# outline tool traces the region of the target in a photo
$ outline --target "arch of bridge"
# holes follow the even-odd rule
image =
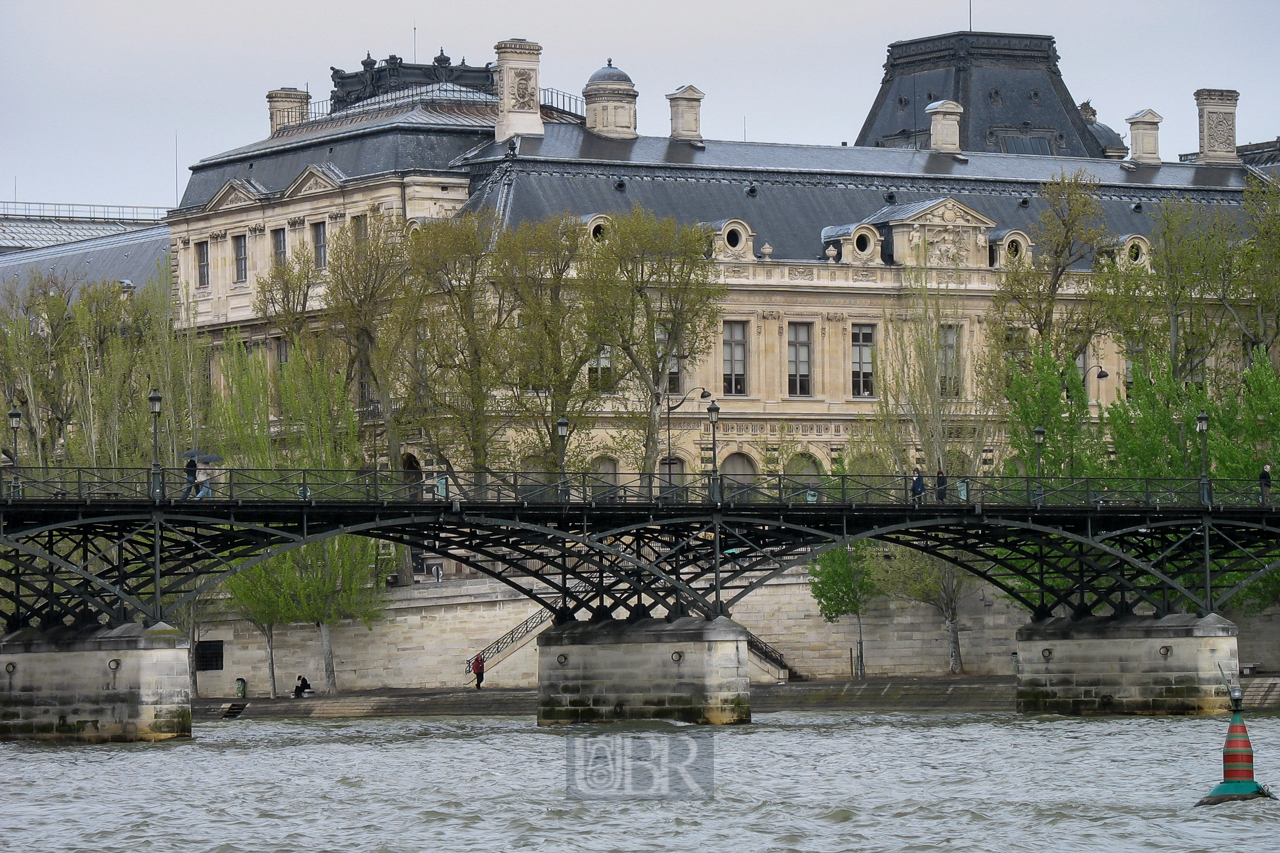
[[[487,516],[448,512],[403,514],[388,512],[354,524],[324,513],[273,510],[254,523],[241,508],[201,514],[157,511],[79,516],[20,529],[9,524],[0,540],[4,561],[25,571],[11,573],[14,588],[0,591],[16,609],[46,593],[27,576],[56,585],[84,608],[116,613],[123,605],[157,619],[160,605],[146,603],[148,552],[158,538],[164,548],[166,577],[190,582],[168,606],[179,605],[231,575],[294,549],[344,534],[371,536],[457,559],[503,582],[549,609],[638,608],[649,602],[714,612],[715,536],[720,533],[721,585],[729,608],[774,577],[844,543],[873,538],[930,551],[997,586],[1034,611],[1067,603],[1071,595],[1124,593],[1159,608],[1168,606],[1167,593],[1203,610],[1226,601],[1280,565],[1280,530],[1263,520],[1202,517],[1154,518],[1111,529],[1082,533],[1066,524],[1037,523],[1038,512],[1012,517],[898,511],[894,524],[884,513],[871,517],[846,508],[799,508],[778,505],[704,513],[621,519],[617,510],[603,510],[599,525],[563,508]],[[1217,530],[1210,555],[1234,573],[1231,589],[1217,599],[1180,580],[1199,557],[1185,547],[1198,526]],[[33,544],[43,540],[49,545],[78,545],[81,555],[92,553],[86,543],[103,542],[132,553],[118,577],[77,562],[62,548]],[[1079,572],[1051,574],[1052,586],[1023,564],[1048,558],[1080,568]]]

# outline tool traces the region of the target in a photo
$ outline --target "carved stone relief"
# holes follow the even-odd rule
[[[513,109],[524,111],[536,111],[538,107],[538,93],[535,76],[533,69],[521,68],[511,69],[511,83],[509,92],[511,96]]]
[[[846,316],[843,312],[826,312],[826,320],[833,322],[839,322],[845,320]]]
[[[225,240],[227,236],[227,232],[225,228],[224,230],[210,232],[209,239],[212,242],[219,242]]]
[[[305,217],[301,216],[296,217],[292,217],[287,220],[288,227],[292,229],[298,229],[304,227],[305,223]]]
[[[814,281],[814,272],[812,268],[806,267],[802,268],[798,267],[792,267],[788,269],[788,279],[794,281],[802,280],[807,281]]]
[[[748,272],[746,268],[742,266],[731,266],[726,269],[725,273],[726,277],[737,278],[748,278]]]
[[[256,223],[248,226],[247,230],[249,234],[256,235],[262,235],[265,231],[265,225],[260,223]]]
[[[1208,150],[1230,150],[1234,148],[1236,135],[1234,124],[1234,117],[1231,113],[1217,112],[1207,112],[1205,120],[1205,136]]]

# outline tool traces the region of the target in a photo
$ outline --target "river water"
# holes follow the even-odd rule
[[[10,851],[219,851],[395,851],[734,851],[1247,851],[1280,850],[1280,801],[1261,801],[1192,808],[1221,778],[1221,751],[1229,718],[1031,718],[994,714],[860,714],[845,711],[758,714],[751,726],[714,730],[714,798],[586,800],[567,798],[565,730],[539,729],[527,718],[442,717],[197,723],[195,739],[156,744],[64,745],[0,743],[0,849]],[[1247,716],[1260,782],[1280,787],[1280,716]],[[633,733],[681,736],[679,727],[654,726]]]

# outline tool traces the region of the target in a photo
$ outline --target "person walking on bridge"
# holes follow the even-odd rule
[[[477,690],[481,689],[484,680],[485,664],[483,653],[477,653],[472,663],[472,670],[476,677],[476,681],[475,686]]]
[[[1260,494],[1260,504],[1264,507],[1271,507],[1270,493],[1271,487],[1271,468],[1270,464],[1265,464],[1259,476]]]
[[[935,480],[935,495],[937,504],[945,504],[947,501],[948,479],[943,470],[939,468]]]
[[[913,508],[919,508],[923,500],[925,489],[925,482],[919,468],[914,468],[912,478],[910,485],[910,495]]]

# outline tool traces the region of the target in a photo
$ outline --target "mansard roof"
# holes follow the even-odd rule
[[[576,125],[547,126],[544,137],[519,137],[514,156],[508,156],[507,143],[486,146],[463,160],[472,170],[472,194],[466,208],[495,210],[508,225],[565,213],[577,216],[623,213],[635,205],[689,223],[741,218],[757,233],[756,245],[771,244],[774,259],[823,260],[822,229],[867,220],[888,205],[909,205],[951,197],[1005,229],[1031,230],[1045,206],[1037,196],[1041,183],[1082,169],[1099,183],[1105,225],[1116,234],[1150,234],[1161,201],[1186,197],[1212,203],[1239,205],[1245,185],[1245,168],[1166,163],[1150,167],[1114,160],[998,154],[955,155],[904,149],[810,146],[711,141],[692,143],[656,137],[619,140],[601,138]]]
[[[927,148],[931,120],[924,110],[932,102],[946,98],[958,102],[965,109],[960,119],[960,148],[966,152],[1001,152],[1055,156],[1103,158],[1105,145],[1088,127],[1062,79],[1054,39],[1050,36],[976,32],[958,32],[890,44],[880,89],[856,142],[858,146]]]

